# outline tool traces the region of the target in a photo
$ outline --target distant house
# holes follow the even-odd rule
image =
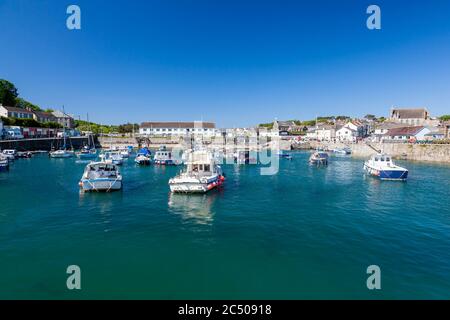
[[[34,111],[34,119],[39,122],[42,123],[54,122],[58,122],[56,117],[51,113],[50,112]]]
[[[70,115],[61,111],[58,110],[53,112],[52,113],[56,120],[56,122],[60,124],[60,125],[70,129],[75,127],[75,122],[73,118],[74,117]]]
[[[353,128],[349,126],[342,126],[342,127],[336,130],[336,140],[343,142],[355,142],[357,137],[358,137],[358,131]]]
[[[334,126],[330,125],[325,125],[320,127],[315,130],[316,135],[316,139],[320,141],[330,141],[335,140],[336,136],[336,130]]]
[[[384,139],[389,140],[403,141],[416,140],[425,140],[425,135],[429,133],[430,133],[430,129],[427,128],[423,126],[416,126],[412,127],[403,127],[390,129],[387,134],[386,134]]]
[[[164,136],[183,135],[194,134],[211,136],[216,135],[217,131],[216,128],[215,123],[211,122],[196,121],[194,122],[144,122],[140,125],[139,132],[142,135],[151,135]]]
[[[274,129],[277,128],[278,128],[279,134],[282,135],[287,135],[293,132],[297,132],[302,130],[302,127],[297,125],[294,121],[280,121],[276,120],[274,123]]]
[[[447,131],[446,133],[446,128],[442,127],[437,128],[437,127],[430,129],[430,132],[424,135],[425,140],[438,140],[445,139],[446,137]]]
[[[418,126],[425,125],[430,118],[429,112],[426,108],[408,109],[393,108],[391,111],[390,120],[396,122],[408,125],[414,126]]]
[[[33,113],[33,112],[22,108],[14,107],[4,106],[0,104],[0,116],[3,117],[10,118],[29,119],[33,119],[34,114]]]
[[[445,128],[445,137],[446,139],[450,139],[450,121],[448,122],[443,123],[443,127]]]

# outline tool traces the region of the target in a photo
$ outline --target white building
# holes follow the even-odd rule
[[[0,104],[0,115],[1,117],[10,118],[29,119],[33,119],[34,115],[34,113],[33,112],[26,109],[15,107],[4,106]]]
[[[57,111],[53,111],[52,113],[56,120],[56,122],[63,126],[67,128],[74,128],[75,126],[75,122],[73,116],[66,113],[62,111],[56,110]]]
[[[426,135],[431,132],[428,128],[421,126],[415,126],[413,127],[406,127],[396,128],[390,129],[383,139],[388,140],[403,141],[418,140],[426,140]]]
[[[336,129],[332,126],[330,126],[326,125],[328,126],[323,126],[315,130],[316,138],[317,140],[322,141],[330,141],[335,140],[336,136]]]
[[[139,132],[141,135],[158,136],[175,136],[194,135],[215,136],[218,131],[215,127],[215,123],[199,121],[193,122],[144,122],[140,125]]]
[[[343,142],[355,142],[358,135],[358,131],[346,125],[336,131],[336,140]]]

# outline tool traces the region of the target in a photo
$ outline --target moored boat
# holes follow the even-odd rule
[[[114,164],[103,162],[92,162],[86,166],[85,170],[79,183],[81,190],[85,192],[93,191],[102,192],[106,192],[120,190],[122,187],[122,176],[119,171],[116,165]]]
[[[32,153],[30,152],[17,152],[17,158],[30,158],[32,157]]]
[[[151,153],[149,149],[145,147],[142,147],[138,152],[135,158],[135,162],[139,165],[150,165],[151,163]]]
[[[327,165],[328,163],[329,156],[328,155],[326,152],[317,151],[312,154],[311,155],[309,159],[310,164],[319,165]]]
[[[108,152],[101,153],[99,157],[102,161],[103,162],[110,164],[118,165],[122,165],[124,160],[122,156],[119,151],[108,151]]]
[[[211,152],[204,150],[198,150],[194,151],[187,151],[186,166],[185,170],[175,177],[169,180],[169,184],[171,192],[178,193],[205,193],[222,185],[225,180],[221,167],[216,163],[215,158]]]
[[[402,167],[396,165],[392,159],[392,157],[386,154],[380,153],[376,153],[378,154],[372,155],[370,159],[365,161],[364,165],[364,169],[368,174],[376,177],[382,180],[396,180],[405,181],[408,176],[408,170]]]
[[[176,165],[180,164],[180,162],[173,158],[173,156],[172,152],[168,150],[165,146],[161,146],[155,153],[154,159],[153,160],[155,165]]]
[[[62,150],[51,151],[49,154],[50,157],[53,158],[69,158],[74,156],[75,154],[72,150],[60,149]]]
[[[0,155],[0,172],[4,171],[8,171],[9,169],[9,160],[1,154]]]
[[[2,151],[2,156],[8,160],[11,161],[15,161],[13,160],[17,159],[17,151],[14,149],[6,149]]]
[[[81,150],[80,152],[76,153],[77,157],[80,159],[95,159],[97,156],[97,152],[95,148],[89,148],[89,146],[84,146]]]

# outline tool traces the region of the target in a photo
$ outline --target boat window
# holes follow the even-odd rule
[[[203,171],[203,165],[201,163],[200,168],[200,170]]]
[[[381,157],[381,161],[384,162],[385,160],[385,158],[383,157]]]
[[[379,158],[377,157],[375,157],[375,161],[379,161]]]
[[[387,162],[391,161],[391,160],[388,156],[386,159]]]
[[[204,167],[204,171],[205,171],[209,172],[210,170],[210,165],[209,164],[205,164]]]

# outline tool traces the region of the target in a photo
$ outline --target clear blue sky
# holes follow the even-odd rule
[[[16,84],[22,97],[45,108],[65,105],[68,112],[84,116],[88,111],[92,121],[113,124],[129,122],[176,120],[215,120],[219,127],[247,126],[278,119],[310,119],[318,115],[338,115],[363,116],[368,113],[387,116],[391,106],[427,106],[433,115],[450,114],[450,1],[421,1],[401,0],[389,1],[341,0],[280,1],[210,0],[107,1],[87,0],[0,0],[0,27],[2,31],[0,54],[0,76]],[[66,7],[77,3],[82,9],[82,31],[69,31],[66,27]],[[377,3],[382,9],[382,31],[371,31],[366,28],[366,7]]]

